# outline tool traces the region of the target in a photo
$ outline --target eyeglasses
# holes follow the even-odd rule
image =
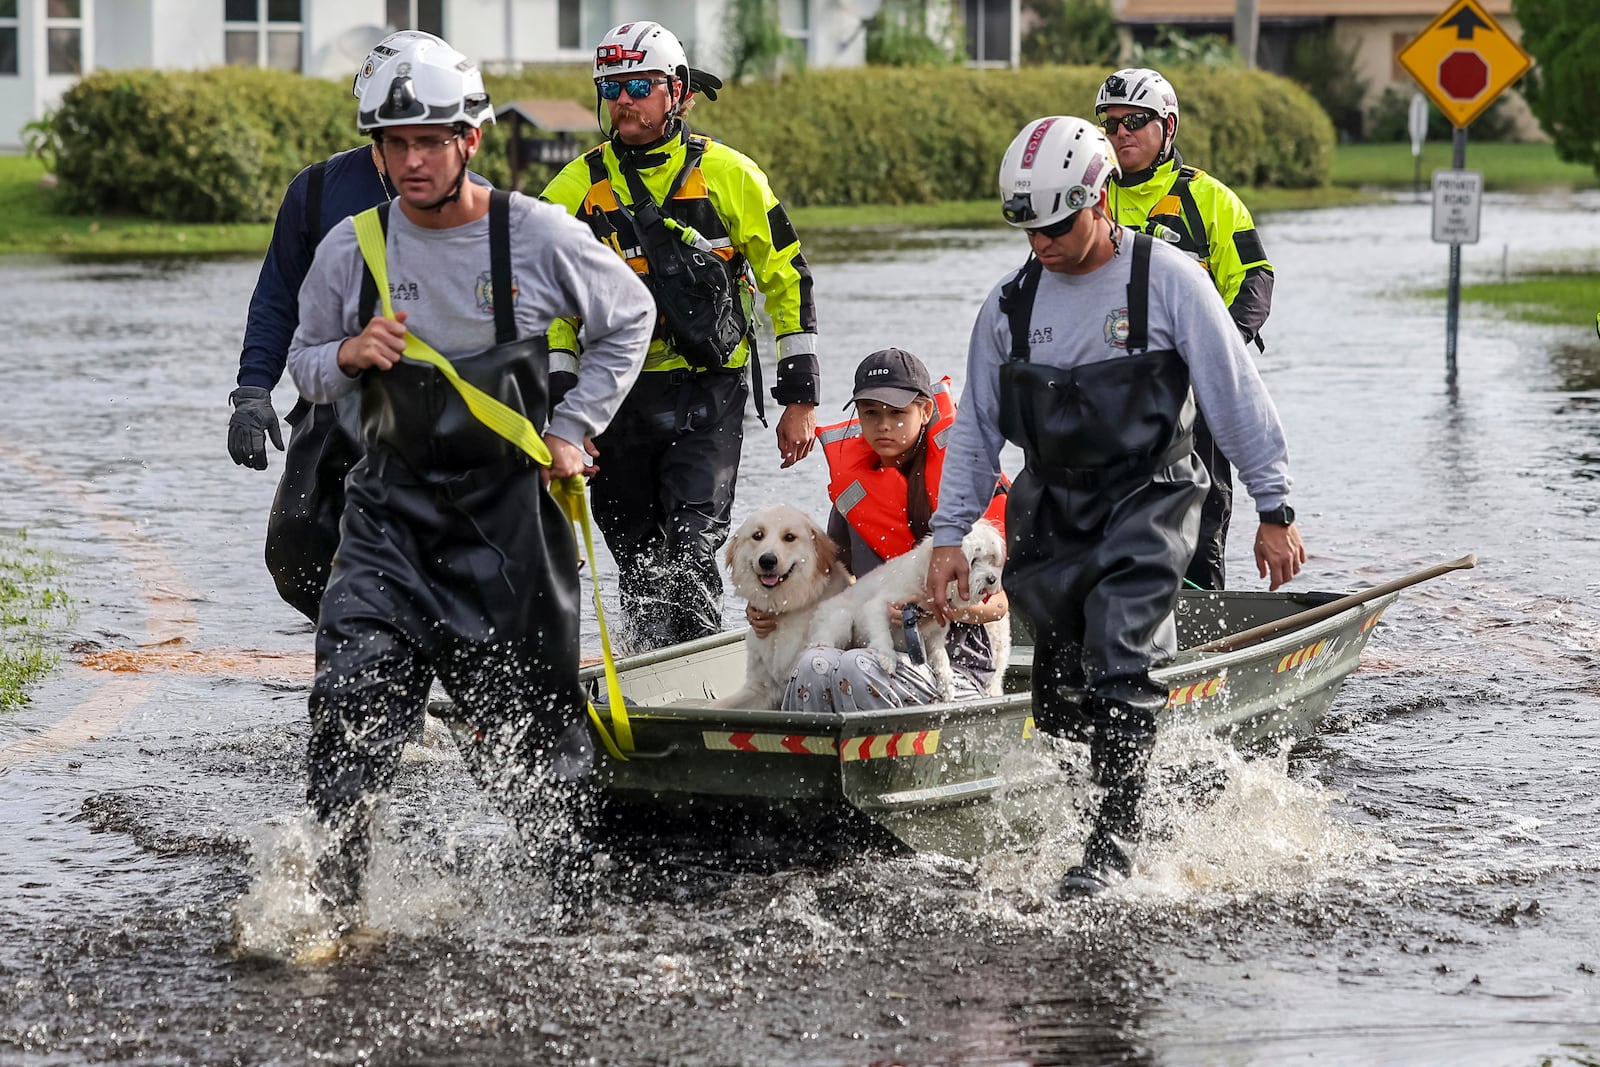
[[[1153,112],[1142,111],[1119,117],[1111,117],[1107,116],[1102,118],[1102,126],[1107,135],[1114,135],[1120,125],[1130,132],[1135,132],[1143,128],[1151,122],[1156,120],[1159,116]]]
[[[650,96],[653,86],[666,84],[671,80],[665,77],[651,78],[638,77],[621,80],[602,80],[597,83],[600,95],[604,100],[614,101],[619,99],[624,88],[632,99],[639,100]]]
[[[1007,222],[1018,226],[1037,219],[1037,215],[1033,208],[1030,193],[1018,193],[1007,199],[1003,204],[1002,213]],[[1069,232],[1072,228],[1079,212],[1075,212],[1065,218],[1039,227],[1023,227],[1029,235],[1037,234],[1049,239],[1057,238]]]
[[[444,137],[421,137],[411,140],[387,136],[382,137],[379,143],[385,156],[404,160],[414,150],[423,157],[433,157],[438,155],[460,137],[459,133]]]

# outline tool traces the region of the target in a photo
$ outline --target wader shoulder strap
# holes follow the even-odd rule
[[[1001,289],[998,306],[1001,313],[1007,316],[1012,342],[1009,358],[1014,361],[1028,362],[1031,354],[1030,334],[1031,324],[1031,314],[1043,268],[1038,259],[1030,256],[1029,260]]]
[[[1151,250],[1154,240],[1149,234],[1135,233],[1133,241],[1130,277],[1127,287],[1128,313],[1128,335],[1126,341],[1126,351],[1130,354],[1145,351],[1148,347],[1149,276]]]
[[[517,339],[511,268],[509,191],[496,189],[491,194],[489,213],[489,229],[492,295],[497,344],[507,344]]]

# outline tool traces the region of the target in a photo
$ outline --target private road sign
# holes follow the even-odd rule
[[[1532,65],[1531,57],[1506,33],[1476,0],[1456,0],[1400,52],[1397,58],[1448,119],[1458,128],[1466,128],[1507,88],[1514,84]]]

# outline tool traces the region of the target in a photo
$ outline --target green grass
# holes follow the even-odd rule
[[[59,622],[73,610],[70,598],[55,582],[61,571],[51,556],[32,548],[24,531],[12,536],[0,535],[0,713],[27,703],[26,685],[55,666],[57,655],[46,649],[43,640],[50,624]]]
[[[271,236],[271,224],[175,224],[125,217],[66,216],[57,213],[54,193],[38,187],[45,172],[42,162],[29,156],[0,156],[0,218],[7,223],[0,231],[0,254],[31,253],[85,253],[97,255],[130,255],[212,253],[263,253]]]
[[[1463,301],[1485,304],[1500,309],[1510,317],[1537,323],[1580,326],[1587,329],[1600,313],[1600,273],[1568,271],[1531,274],[1500,283],[1464,285],[1461,292]],[[1446,293],[1440,288],[1429,295],[1442,296]]]
[[[1466,154],[1466,169],[1483,172],[1486,189],[1520,191],[1548,188],[1588,188],[1600,185],[1600,177],[1587,165],[1561,162],[1551,144],[1472,143],[1469,138]],[[1416,168],[1409,143],[1341,145],[1336,151],[1330,179],[1335,185],[1361,187],[1412,188]],[[1433,170],[1451,168],[1453,150],[1447,142],[1425,143],[1422,155],[1421,184],[1428,188]]]

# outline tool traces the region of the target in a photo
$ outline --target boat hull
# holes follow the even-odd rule
[[[745,659],[744,634],[730,632],[617,662],[635,746],[626,760],[605,756],[601,774],[612,806],[696,818],[718,811],[756,813],[794,822],[850,822],[857,813],[911,847],[971,855],[1040,835],[1041,793],[1071,784],[1058,756],[1037,735],[1031,713],[1031,643],[1019,632],[1003,697],[842,714],[715,708],[712,701],[742,686]],[[1152,673],[1170,692],[1159,726],[1214,732],[1249,750],[1306,736],[1317,728],[1358,659],[1374,625],[1397,594],[1387,595],[1237,651],[1210,653],[1191,651],[1204,644],[1336,599],[1336,594],[1184,593],[1177,614],[1182,649],[1174,662]],[[584,672],[591,696],[601,707],[605,681],[598,666]]]

